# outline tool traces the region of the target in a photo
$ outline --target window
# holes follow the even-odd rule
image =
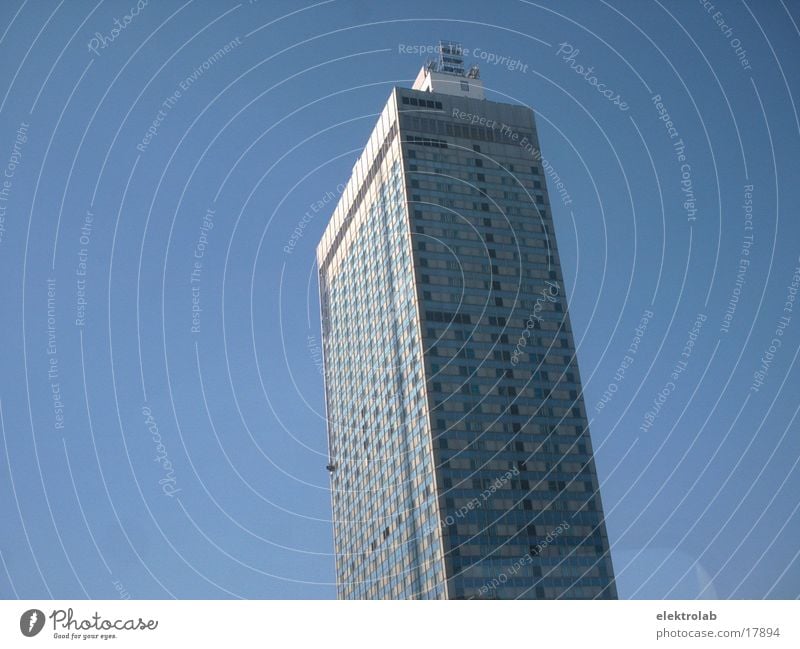
[[[412,135],[407,136],[407,141],[410,143],[439,148],[448,148],[447,142],[440,139],[423,137]]]
[[[464,91],[469,91],[469,83],[466,81],[461,81],[460,84],[461,90]]]

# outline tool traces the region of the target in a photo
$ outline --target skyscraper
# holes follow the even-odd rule
[[[560,178],[540,154],[533,111],[524,106],[486,100],[478,68],[466,69],[459,44],[441,43],[439,60],[422,67],[412,89],[394,88],[359,159],[317,249],[320,288],[337,582],[339,598],[616,598],[616,591],[546,183],[547,176],[566,205],[571,200]]]

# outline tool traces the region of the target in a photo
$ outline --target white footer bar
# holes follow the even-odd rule
[[[210,601],[101,600],[93,601],[0,601],[0,647],[90,646],[172,648],[189,646],[258,647],[351,647],[355,648],[436,647],[455,649],[462,647],[678,647],[682,646],[757,647],[800,647],[798,631],[800,604],[796,601],[568,601],[348,602],[322,601]]]

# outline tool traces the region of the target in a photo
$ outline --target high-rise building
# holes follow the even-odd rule
[[[439,60],[423,67],[411,89],[394,88],[355,167],[317,250],[320,287],[337,582],[339,598],[616,598],[616,591],[546,183],[548,175],[565,204],[570,198],[552,166],[540,155],[533,111],[524,106],[486,100],[477,67],[465,71],[461,48],[456,43],[442,43]]]

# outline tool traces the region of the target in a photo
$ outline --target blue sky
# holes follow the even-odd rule
[[[570,192],[570,206],[551,195],[620,597],[796,598],[800,592],[798,368],[800,306],[790,300],[800,253],[797,87],[798,2],[570,2],[500,2],[436,2],[141,2],[12,2],[0,5],[0,116],[0,249],[1,295],[0,596],[4,598],[225,598],[331,598],[334,578],[314,250],[334,205],[327,198],[346,178],[393,86],[409,86],[426,56],[408,53],[409,46],[456,39],[472,50],[490,99],[528,104],[536,111],[543,153]],[[628,353],[643,315],[652,312],[634,355]],[[289,254],[284,250],[306,212],[308,223]],[[504,55],[528,67],[493,64]],[[626,102],[625,110],[602,94],[600,88]]]

